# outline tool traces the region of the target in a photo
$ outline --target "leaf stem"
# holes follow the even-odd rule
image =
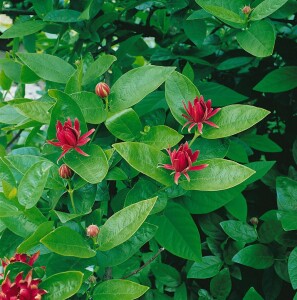
[[[95,136],[96,136],[101,124],[98,124],[95,131],[92,136],[91,140],[90,140],[89,144],[91,144],[95,138]]]
[[[189,144],[189,147],[191,147],[191,146],[196,139],[200,136],[200,133],[197,131],[196,130],[193,138]]]
[[[69,180],[67,180],[68,184],[68,192],[69,194],[72,207],[75,214],[77,213],[76,210],[74,202],[73,193],[74,191],[71,186],[71,181]]]

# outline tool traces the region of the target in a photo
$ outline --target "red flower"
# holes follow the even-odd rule
[[[193,163],[197,160],[199,155],[199,151],[195,151],[194,154],[192,151],[189,147],[187,141],[185,144],[181,144],[177,151],[175,148],[171,153],[171,149],[167,149],[167,151],[170,157],[171,161],[171,165],[169,164],[165,164],[161,166],[166,169],[173,170],[175,174],[174,177],[174,181],[177,185],[179,179],[182,173],[185,176],[188,181],[191,181],[187,172],[190,171],[198,171],[203,169],[207,167],[208,165],[209,164],[204,164],[197,166],[192,166]]]
[[[55,146],[60,147],[61,147],[63,151],[61,155],[58,160],[59,161],[66,153],[72,149],[76,150],[79,153],[85,156],[89,156],[88,154],[82,151],[79,147],[84,145],[90,140],[89,136],[96,130],[92,129],[86,133],[81,136],[80,125],[80,124],[77,118],[74,121],[74,127],[72,126],[72,122],[69,117],[63,126],[60,121],[57,121],[56,128],[56,135],[58,142],[56,142],[48,140],[47,142]]]
[[[15,256],[10,259],[4,258],[6,259],[2,259],[2,266],[5,271],[6,266],[11,263],[20,262],[27,264],[30,266],[34,266],[33,265],[38,258],[40,254],[40,251],[38,251],[31,256],[23,253],[16,253]]]
[[[211,117],[215,115],[220,109],[221,108],[217,108],[215,109],[211,108],[211,99],[206,102],[204,101],[204,97],[200,95],[200,98],[196,97],[193,104],[189,101],[188,104],[188,108],[183,101],[183,104],[187,114],[182,114],[182,116],[188,120],[183,127],[183,128],[189,124],[191,124],[188,129],[189,133],[195,125],[197,125],[199,133],[202,134],[203,123],[205,123],[211,126],[218,128],[218,126],[212,122],[208,121]]]
[[[38,286],[42,279],[32,279],[32,270],[30,270],[24,280],[23,277],[23,272],[20,272],[16,277],[13,283],[9,278],[9,272],[6,277],[2,283],[0,289],[0,300],[40,300],[43,295],[48,292],[42,289],[38,289]]]

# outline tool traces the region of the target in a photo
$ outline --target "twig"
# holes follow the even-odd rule
[[[163,248],[160,248],[156,254],[149,260],[139,268],[135,270],[126,276],[125,276],[120,279],[126,279],[138,273],[153,261],[166,249],[162,247]]]
[[[20,129],[17,134],[13,137],[7,145],[6,148],[7,149],[19,138],[23,130],[24,129]]]
[[[34,11],[23,10],[15,9],[2,9],[4,10],[0,10],[0,14],[13,15],[36,15],[36,12]]]

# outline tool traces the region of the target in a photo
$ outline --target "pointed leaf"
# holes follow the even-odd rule
[[[259,20],[260,20],[272,14],[273,13],[286,3],[289,0],[264,0],[253,9],[251,13],[250,18],[252,21]]]
[[[202,279],[210,278],[218,274],[223,264],[223,263],[220,258],[219,258],[215,256],[203,256],[201,262],[195,262],[188,271],[187,278],[191,278]]]

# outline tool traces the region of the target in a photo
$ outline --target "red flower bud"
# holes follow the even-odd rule
[[[95,92],[99,97],[103,98],[107,97],[110,93],[110,88],[106,83],[102,82],[101,82],[97,84],[95,88]]]
[[[242,12],[247,15],[249,15],[250,14],[252,9],[251,8],[251,7],[246,5],[246,7],[245,5],[242,9]]]
[[[86,235],[89,237],[95,237],[99,234],[100,230],[97,225],[92,225],[94,224],[90,225],[89,225],[86,230]]]
[[[73,176],[73,172],[66,164],[62,164],[64,165],[61,165],[59,169],[59,173],[60,177],[65,179],[69,179]]]

